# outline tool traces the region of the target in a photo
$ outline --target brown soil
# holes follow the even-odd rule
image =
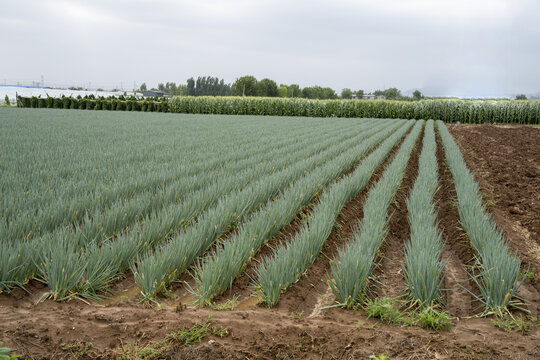
[[[277,309],[291,313],[298,317],[307,317],[312,318],[320,315],[319,308],[335,304],[336,300],[327,281],[330,270],[330,259],[334,259],[340,249],[353,240],[353,235],[363,215],[362,204],[370,189],[380,178],[387,164],[391,161],[402,142],[403,138],[383,163],[377,168],[372,176],[368,185],[348,203],[344,206],[337,218],[336,223],[330,235],[326,241],[320,254],[313,264],[309,265],[304,275],[281,296]]]
[[[250,298],[255,296],[252,279],[256,279],[256,270],[262,260],[272,255],[275,248],[292,239],[301,228],[305,220],[311,212],[313,207],[318,203],[318,196],[310,205],[306,207],[294,218],[292,222],[287,225],[274,237],[265,244],[249,262],[243,274],[233,281],[233,287],[220,296],[216,297],[214,300],[217,304],[225,302],[236,297],[243,306],[251,303]]]
[[[438,215],[439,227],[444,245],[442,259],[445,263],[445,278],[443,284],[445,305],[450,313],[459,318],[475,314],[472,307],[473,299],[469,292],[478,293],[477,289],[471,284],[468,265],[474,265],[474,253],[469,240],[464,236],[460,226],[459,214],[456,206],[457,196],[451,174],[446,164],[444,151],[437,131],[437,155],[439,179],[439,187],[435,197]]]
[[[388,212],[389,219],[388,228],[388,234],[382,247],[382,257],[379,262],[379,265],[375,272],[375,276],[380,284],[376,292],[377,297],[401,298],[407,295],[405,281],[402,268],[404,259],[405,249],[405,244],[410,238],[410,229],[408,221],[408,213],[406,204],[406,200],[413,186],[418,173],[418,162],[422,147],[423,131],[422,131],[412,152],[404,175],[399,189],[390,205]]]
[[[449,129],[459,145],[468,166],[479,183],[484,196],[484,200],[495,221],[501,228],[508,239],[512,250],[517,251],[523,263],[523,269],[532,271],[535,275],[534,279],[526,281],[518,293],[530,304],[528,308],[535,314],[540,310],[540,154],[540,128],[528,126],[504,126],[484,125],[480,126],[460,125]]]
[[[176,343],[161,355],[166,359],[274,359],[278,358],[315,359],[366,359],[371,355],[387,354],[391,359],[508,359],[540,359],[540,331],[537,325],[526,335],[505,332],[493,326],[489,318],[466,318],[474,312],[470,295],[463,290],[448,292],[446,299],[449,311],[455,316],[450,330],[437,332],[417,328],[390,326],[368,318],[361,312],[339,309],[319,310],[321,306],[332,304],[335,300],[327,285],[325,275],[329,268],[328,259],[321,255],[302,279],[284,294],[278,307],[270,310],[256,305],[231,311],[215,311],[205,308],[185,308],[173,306],[176,299],[167,300],[161,310],[138,305],[132,295],[133,281],[129,274],[115,285],[116,301],[107,306],[73,300],[66,303],[36,302],[47,289],[41,283],[31,282],[28,287],[32,295],[16,290],[13,295],[0,294],[0,340],[23,359],[112,358],[136,344],[151,345],[163,339],[167,333],[211,319],[217,327],[227,328],[228,333],[224,338],[209,334],[201,344],[186,346]],[[535,311],[539,301],[540,241],[540,204],[540,129],[529,127],[499,128],[483,124],[479,126],[454,126],[451,130],[484,192],[490,210],[525,264],[535,269],[535,279],[526,281],[520,293],[531,305],[531,310]],[[445,287],[455,289],[460,282],[470,287],[465,270],[472,257],[472,251],[462,239],[457,211],[453,203],[455,192],[447,170],[442,163],[439,169],[441,180],[437,197],[440,226],[446,244],[443,257],[447,262]],[[379,281],[381,294],[398,295],[404,284],[401,274],[395,272],[401,268],[402,244],[407,235],[406,210],[401,204],[416,174],[416,169],[410,169],[394,204],[393,223],[383,254],[389,261],[394,251],[397,257],[389,262],[382,261]],[[352,234],[352,230],[361,215],[365,191],[347,204],[338,218],[338,223],[323,251],[330,259]],[[249,277],[237,278],[232,291],[216,300],[224,301],[234,294],[249,295]],[[301,219],[297,218],[270,245],[289,240],[296,230]],[[180,286],[172,290],[177,299],[185,295],[184,287]],[[417,162],[419,143],[410,164]],[[268,246],[262,253],[271,254]],[[189,274],[181,279],[189,282]]]
[[[362,204],[370,186],[366,186],[365,190],[361,192],[346,205],[338,216],[336,225],[324,245],[320,255],[314,263],[310,265],[301,279],[290,287],[281,297],[277,308],[297,314],[311,314],[315,307],[325,306],[321,303],[331,301],[331,291],[326,279],[326,274],[330,267],[329,260],[336,256],[339,248],[352,239],[354,229],[363,215]],[[264,258],[271,256],[275,248],[293,239],[303,226],[304,222],[318,202],[318,196],[310,205],[302,210],[293,221],[281,230],[278,235],[268,241],[266,245],[262,247],[248,265],[244,273],[234,281],[231,289],[222,296],[215,299],[216,303],[222,303],[237,296],[241,307],[257,303],[257,301],[251,298],[255,295],[253,289],[251,279],[255,279],[257,266]],[[403,141],[404,137],[393,150],[391,154],[375,172],[371,178],[370,184],[377,183],[383,169],[388,164]],[[349,175],[357,167],[353,166],[343,176]]]

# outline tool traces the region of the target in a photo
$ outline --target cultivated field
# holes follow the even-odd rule
[[[381,119],[200,115],[36,109],[0,109],[0,341],[26,359],[68,358],[171,359],[259,358],[362,359],[383,354],[393,358],[533,359],[540,357],[538,318],[540,254],[540,129],[531,126],[455,125],[449,128],[440,121]]]

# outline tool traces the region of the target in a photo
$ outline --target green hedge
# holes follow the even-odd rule
[[[87,110],[104,110],[127,111],[139,111],[162,112],[169,112],[168,102],[166,98],[148,98],[142,99],[134,97],[97,97],[91,95],[84,97],[62,97],[58,98],[50,97],[43,98],[39,97],[17,97],[17,107],[40,108],[72,109]]]

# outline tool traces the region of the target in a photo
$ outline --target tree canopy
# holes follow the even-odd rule
[[[192,78],[188,79],[187,82],[186,91],[188,96],[227,96],[232,95],[231,85],[225,84],[224,80],[216,77],[206,76],[201,77],[199,76],[196,81]]]
[[[278,95],[278,88],[276,82],[270,79],[266,78],[263,79],[257,82],[257,96],[266,97],[277,97]]]
[[[379,96],[383,95],[384,96],[388,99],[400,99],[398,98],[402,97],[401,92],[399,89],[395,88],[388,88],[390,89],[382,90],[376,90],[374,93],[374,95]]]
[[[339,96],[334,89],[327,87],[323,87],[316,85],[302,88],[297,84],[283,84],[277,85],[276,81],[269,78],[264,78],[258,81],[255,76],[249,75],[245,75],[236,79],[233,84],[226,84],[224,80],[216,77],[208,76],[191,77],[187,80],[185,85],[172,82],[162,83],[158,84],[158,89],[164,93],[169,95],[190,96],[248,96],[294,98],[319,99],[348,99],[357,98],[362,99],[364,96],[364,90],[355,90],[348,88],[343,88]],[[402,96],[401,91],[396,88],[389,88],[384,90],[376,90],[373,94],[378,96],[383,95],[388,99],[401,100],[418,100],[425,97],[419,90],[414,91],[412,97]],[[147,86],[144,82],[139,89],[144,92]],[[518,95],[516,99],[526,98],[525,95]]]
[[[344,88],[343,90],[342,88],[341,97],[343,99],[352,99],[353,93],[353,91],[352,90],[348,88]]]
[[[323,88],[319,86],[313,86],[311,87],[306,87],[302,89],[302,97],[310,99],[336,99],[337,95],[334,90],[328,87]]]
[[[234,95],[241,96],[257,96],[257,79],[253,76],[247,75],[236,79],[232,86],[232,91]]]
[[[173,82],[167,82],[166,84],[160,83],[158,85],[158,90],[162,91],[164,94],[173,95],[183,96],[187,95],[187,86],[179,83],[178,85]]]

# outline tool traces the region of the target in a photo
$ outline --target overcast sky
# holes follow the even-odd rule
[[[428,95],[495,96],[540,92],[540,0],[337,0],[331,1],[201,0],[195,1],[151,0],[106,0],[86,1],[0,0],[0,31],[1,35],[0,83],[40,81],[42,74],[46,84],[78,85],[130,89],[145,82],[150,86],[169,81],[184,83],[187,78],[208,75],[220,77],[231,84],[238,77],[248,74],[261,79],[267,77],[279,83],[296,83],[303,87],[312,85],[329,86],[340,92],[343,88],[372,90],[395,87],[404,91],[419,88]]]

